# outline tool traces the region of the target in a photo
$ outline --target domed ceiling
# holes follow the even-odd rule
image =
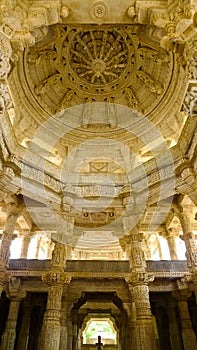
[[[171,34],[168,46],[165,41],[170,29],[163,25],[155,25],[157,18],[147,7],[143,10],[143,4],[139,5],[139,17],[137,21],[136,8],[121,2],[115,7],[108,4],[104,1],[94,1],[72,9],[72,2],[61,8],[59,21],[55,20],[49,25],[37,25],[30,31],[35,43],[25,46],[24,51],[18,51],[9,76],[8,82],[14,105],[7,112],[17,144],[15,148],[15,158],[21,171],[22,179],[15,180],[27,198],[26,202],[32,221],[37,227],[45,230],[50,226],[54,231],[58,228],[53,222],[63,220],[62,227],[66,227],[71,240],[73,225],[76,235],[75,244],[82,235],[95,245],[97,241],[96,229],[103,233],[103,240],[113,243],[116,238],[129,231],[128,215],[137,206],[138,210],[135,214],[134,223],[146,209],[143,221],[144,227],[148,228],[155,208],[161,200],[165,200],[153,221],[158,225],[163,224],[175,192],[175,165],[173,159],[178,159],[177,150],[173,147],[178,144],[187,119],[182,107],[188,82],[187,70],[184,62],[182,41],[178,40],[173,43],[174,38]],[[161,23],[168,18],[161,15]],[[114,229],[118,234],[114,239]],[[111,18],[110,8],[113,14]]]
[[[184,92],[184,72],[177,63],[172,52],[161,48],[158,35],[162,35],[161,30],[158,34],[155,29],[142,25],[87,25],[75,26],[56,25],[50,27],[44,37],[22,54],[16,67],[10,77],[10,83],[13,95],[23,103],[16,107],[17,112],[14,122],[16,129],[17,136],[21,141],[25,138],[32,139],[32,131],[37,129],[41,124],[52,116],[56,117],[60,124],[62,115],[66,109],[75,106],[81,106],[78,124],[72,123],[72,118],[66,118],[72,129],[67,136],[66,140],[74,144],[80,143],[82,138],[91,138],[100,133],[101,137],[108,135],[112,138],[117,138],[117,129],[119,130],[118,139],[131,143],[135,152],[144,145],[138,141],[130,142],[134,138],[119,126],[122,122],[115,108],[120,105],[127,106],[145,116],[155,125],[169,144],[177,141],[185,121],[184,115],[175,107],[173,114],[169,116],[175,99],[183,100]],[[106,112],[96,116],[91,109],[94,102],[107,103]],[[31,132],[24,120],[25,109],[26,113],[25,120],[29,117],[29,122],[31,126]],[[167,122],[170,117],[171,123]],[[84,128],[88,129],[85,134]]]

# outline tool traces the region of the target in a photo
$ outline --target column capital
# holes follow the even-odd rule
[[[52,272],[44,273],[42,276],[42,281],[46,283],[51,286],[62,286],[70,283],[71,279],[66,273],[62,272],[54,272],[56,271]]]
[[[125,280],[128,284],[128,285],[132,286],[139,285],[146,285],[151,282],[153,282],[155,278],[153,274],[147,273],[138,272],[134,272],[130,274],[130,275],[125,278]]]
[[[182,289],[184,290],[180,290],[172,291],[172,296],[176,298],[179,301],[186,301],[190,298],[192,293],[191,290],[187,289]]]
[[[193,165],[189,164],[181,171],[180,177],[181,183],[177,188],[179,194],[180,193],[188,195],[190,197],[194,204],[197,204],[196,196],[197,192],[197,184],[195,170]],[[195,112],[196,106],[196,96],[190,101],[189,105],[189,109],[188,112],[192,115],[193,115],[197,112]]]
[[[179,237],[179,230],[177,230],[177,229],[173,227],[168,227],[170,228],[166,228],[165,234],[167,238],[170,237],[168,238],[173,237],[173,238],[175,237]]]
[[[23,196],[20,194],[9,194],[4,198],[4,202],[6,203],[6,211],[8,216],[11,215],[16,216],[18,217],[21,213],[24,208],[24,203]]]
[[[197,234],[192,232],[193,231],[189,232],[188,232],[183,235],[178,236],[183,240],[185,241],[189,239],[196,240],[197,238]]]
[[[23,286],[20,278],[14,277],[13,276],[9,278],[9,280],[8,285],[6,293],[8,298],[12,300],[20,300],[26,297],[26,291]]]
[[[135,242],[142,242],[144,237],[144,233],[140,232],[136,232],[135,234],[131,233],[131,232],[130,230],[130,234],[124,235],[121,239],[120,237],[119,242],[123,250],[125,251],[127,246]]]
[[[197,292],[197,268],[195,267],[194,267],[190,269],[189,272],[184,275],[181,279],[181,285],[185,286],[184,287],[184,288],[181,289],[186,289],[186,287],[190,288],[191,290],[196,289]]]

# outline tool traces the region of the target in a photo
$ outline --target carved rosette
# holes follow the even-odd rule
[[[122,74],[126,69],[128,65],[129,49],[126,42],[120,33],[115,30],[95,30],[94,31],[82,30],[75,35],[72,42],[70,50],[70,65],[73,71],[84,83],[93,84],[103,88],[107,84],[113,84]]]

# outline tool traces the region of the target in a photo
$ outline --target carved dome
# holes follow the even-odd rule
[[[143,25],[102,26],[102,28],[93,25],[72,27],[61,25],[50,28],[47,36],[33,47],[25,51],[23,61],[25,62],[24,77],[35,99],[50,114],[77,104],[84,103],[88,100],[102,102],[111,100],[115,103],[126,105],[145,114],[149,114],[157,107],[168,91],[171,80],[175,70],[173,55],[160,47],[159,43],[151,38]],[[144,35],[142,40],[142,31]]]
[[[80,79],[86,83],[95,84],[102,87],[108,84],[114,83],[124,72],[127,67],[129,59],[129,54],[127,44],[119,31],[112,30],[95,29],[93,30],[88,30],[86,31],[82,30],[77,32],[73,37],[70,47],[70,65],[73,70]]]

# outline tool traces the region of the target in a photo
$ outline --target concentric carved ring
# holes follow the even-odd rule
[[[118,79],[125,70],[128,63],[128,48],[126,43],[122,36],[114,30],[95,30],[93,31],[81,31],[76,34],[71,46],[70,65],[74,72],[79,78],[87,83],[101,85],[109,84]]]

